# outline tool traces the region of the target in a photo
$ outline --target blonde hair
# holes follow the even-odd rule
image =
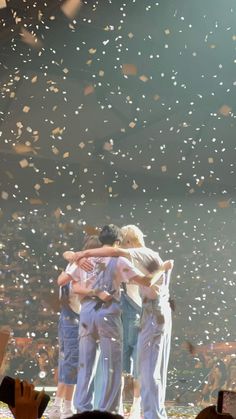
[[[129,247],[137,247],[135,246],[141,247],[145,246],[144,238],[144,234],[142,232],[137,226],[133,225],[126,225],[121,228],[121,230],[123,238],[122,244],[125,245],[129,245]]]

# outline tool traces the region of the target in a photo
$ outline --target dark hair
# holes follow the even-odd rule
[[[218,414],[216,411],[216,407],[214,406],[208,406],[208,407],[203,409],[196,417],[195,419],[229,419],[233,419],[231,415],[222,414]]]
[[[115,414],[105,411],[93,410],[95,411],[85,411],[81,413],[78,413],[68,418],[69,419],[123,419],[123,416],[119,415],[120,414]]]
[[[99,235],[99,239],[103,246],[104,245],[112,245],[117,241],[121,241],[122,239],[122,234],[120,228],[115,225],[111,224],[109,225],[105,225],[102,229]]]

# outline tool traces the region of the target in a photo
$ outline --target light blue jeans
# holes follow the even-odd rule
[[[99,344],[101,352],[100,358],[102,373],[102,381],[100,399],[98,403],[98,409],[104,411],[104,410],[117,413],[119,411],[121,394],[122,355],[122,328],[120,304],[116,301],[109,304],[105,304],[97,310],[93,309],[96,305],[96,301],[90,300],[82,303],[80,316],[79,367],[76,389],[74,399],[74,405],[78,412],[82,412],[86,410],[92,410],[93,388],[93,378],[96,370],[95,359]]]
[[[166,419],[165,401],[167,378],[167,373],[170,350],[171,334],[171,311],[168,301],[160,308],[155,307],[155,303],[150,300],[143,304],[143,311],[141,321],[141,330],[138,339],[138,366],[140,375],[142,407],[144,414],[144,419]]]

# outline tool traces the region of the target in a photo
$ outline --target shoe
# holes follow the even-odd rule
[[[132,406],[129,414],[128,419],[140,419],[141,417],[141,410],[140,405],[136,405],[138,406]]]
[[[48,419],[60,419],[61,417],[61,408],[58,406],[53,405],[50,409],[49,407],[48,413],[47,411]]]
[[[74,412],[70,409],[66,409],[68,410],[63,410],[61,413],[60,419],[66,419],[74,415]]]

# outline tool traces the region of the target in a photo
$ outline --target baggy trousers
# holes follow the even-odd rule
[[[171,331],[171,311],[168,301],[160,308],[155,307],[154,301],[150,300],[143,304],[143,311],[141,321],[141,328],[138,339],[138,365],[141,384],[141,392],[142,406],[144,414],[144,419],[166,419],[165,401],[168,363],[170,351]]]
[[[79,367],[77,381],[77,385],[74,398],[74,405],[78,412],[82,412],[88,410],[92,410],[93,388],[93,379],[96,368],[96,354],[99,343],[101,352],[100,359],[102,371],[102,382],[100,399],[98,405],[98,410],[113,412],[117,413],[119,411],[121,394],[122,355],[122,329],[120,303],[114,301],[108,304],[103,304],[101,308],[95,311],[96,301],[90,300],[82,303],[80,316]]]

